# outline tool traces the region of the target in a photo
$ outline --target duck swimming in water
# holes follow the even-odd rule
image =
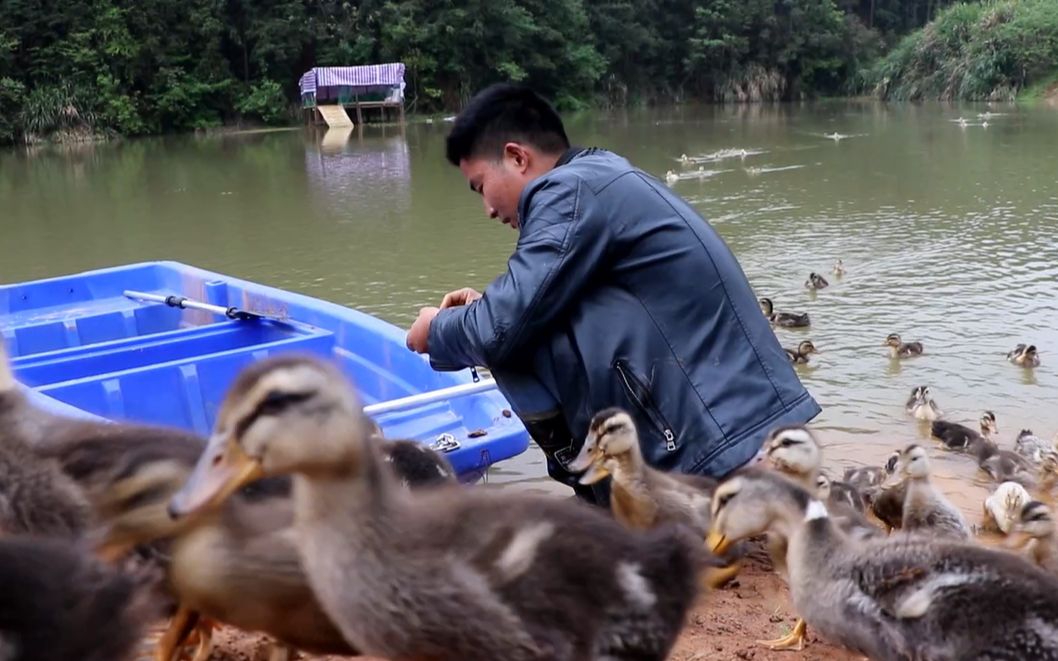
[[[793,364],[808,364],[810,354],[816,354],[820,353],[809,339],[800,343],[795,349],[785,348],[784,350]]]
[[[1017,365],[1025,367],[1038,367],[1041,363],[1036,345],[1030,345],[1018,344],[1016,348],[1007,353],[1007,357],[1009,361]]]
[[[819,273],[811,272],[805,283],[805,288],[812,290],[817,290],[829,287],[829,283],[823,276],[818,274]]]
[[[890,351],[890,357],[896,359],[922,355],[924,351],[924,347],[922,343],[917,341],[905,343],[902,340],[900,335],[896,333],[891,333],[887,337],[883,345],[889,347]]]
[[[805,313],[776,312],[771,298],[761,298],[759,302],[762,312],[769,321],[776,326],[793,328],[800,327],[808,327],[810,324],[809,314]]]

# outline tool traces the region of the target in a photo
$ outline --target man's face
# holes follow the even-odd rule
[[[478,156],[461,160],[459,166],[472,190],[482,195],[486,214],[515,229],[519,228],[518,203],[522,192],[527,183],[535,177],[530,166],[531,156],[522,146],[515,143],[508,143],[500,160],[489,156]]]

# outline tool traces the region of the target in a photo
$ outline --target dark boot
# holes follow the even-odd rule
[[[564,418],[560,412],[546,417],[522,421],[530,435],[546,456],[548,473],[551,478],[569,486],[573,489],[578,498],[595,505],[609,507],[609,486],[607,481],[594,485],[583,485],[579,483],[579,475],[568,472],[565,467],[576,457],[579,447],[575,442]]]

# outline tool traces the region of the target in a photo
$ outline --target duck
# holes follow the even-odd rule
[[[816,479],[816,493],[818,498],[829,505],[840,504],[862,513],[864,509],[864,499],[859,490],[845,481],[833,481],[826,473],[821,471]]]
[[[978,455],[979,468],[987,474],[996,483],[1011,481],[1017,482],[1028,488],[1036,488],[1039,471],[1025,458],[1014,451],[999,449],[994,445],[984,445]]]
[[[1033,345],[1018,344],[1015,349],[1008,352],[1007,357],[1010,362],[1023,367],[1038,367],[1041,363],[1037,347]]]
[[[1034,464],[1038,465],[1042,464],[1044,456],[1054,449],[1053,445],[1047,443],[1034,434],[1031,429],[1022,429],[1016,438],[1014,451],[1018,454]]]
[[[833,275],[839,277],[843,277],[846,273],[846,268],[843,263],[843,261],[840,257],[835,263],[832,271]]]
[[[806,289],[815,290],[823,289],[829,286],[829,282],[822,276],[812,271],[805,283]]]
[[[999,485],[996,490],[985,499],[983,505],[986,521],[992,524],[1005,535],[1010,533],[1020,517],[1023,507],[1033,499],[1025,488],[1017,482],[1007,481]]]
[[[878,488],[893,474],[899,452],[893,452],[882,466],[867,466],[847,468],[844,472],[842,480],[856,488],[862,494]]]
[[[7,661],[131,661],[135,656],[141,636],[150,620],[160,614],[158,607],[150,598],[149,584],[155,579],[151,574],[130,575],[106,566],[81,546],[60,538],[16,535],[0,537],[0,582],[5,586],[0,596],[0,611],[3,615],[0,655]]]
[[[771,467],[795,480],[806,488],[817,490],[823,485],[829,498],[827,506],[836,507],[847,506],[859,513],[864,511],[862,496],[856,488],[846,482],[833,481],[826,477],[824,482],[820,481],[823,460],[821,446],[813,433],[806,427],[799,425],[789,425],[773,429],[765,439],[762,451],[767,462]]]
[[[883,345],[888,347],[890,351],[890,357],[895,359],[919,356],[924,353],[924,346],[922,342],[916,341],[905,343],[902,340],[900,335],[896,333],[891,333],[887,337]]]
[[[761,298],[759,302],[762,312],[769,321],[776,326],[793,328],[798,327],[808,327],[810,324],[809,314],[805,313],[775,312],[772,300],[768,298]]]
[[[933,399],[931,389],[927,386],[917,386],[912,391],[911,395],[905,405],[905,410],[914,418],[921,421],[927,421],[931,422],[939,420],[943,414]]]
[[[293,539],[293,517],[289,478],[261,480],[242,488],[218,509],[192,519],[172,519],[167,512],[168,499],[187,481],[206,444],[194,434],[180,436],[169,430],[123,426],[117,430],[56,445],[51,454],[68,474],[81,485],[105,524],[97,542],[101,555],[112,558],[125,557],[134,549],[151,558],[165,558],[161,565],[167,579],[166,590],[176,610],[169,627],[159,643],[157,659],[172,660],[193,629],[199,633],[202,658],[209,655],[211,622],[218,621],[246,631],[263,631],[289,651],[348,655],[356,653],[322,611],[302,570]],[[400,484],[414,489],[457,483],[454,470],[445,458],[419,442],[399,439],[381,441],[383,461]]]
[[[889,455],[883,469],[885,477],[878,486],[865,492],[865,500],[869,503],[871,512],[886,528],[887,533],[891,533],[895,529],[902,528],[903,508],[907,490],[907,480],[900,465],[901,450],[896,450]]]
[[[838,513],[841,528],[849,535],[858,538],[867,538],[880,532],[859,515],[862,510],[862,497],[848,495],[850,491],[855,493],[855,489],[843,484],[835,491],[834,483],[821,473],[822,453],[819,443],[808,429],[802,426],[793,425],[780,427],[771,431],[765,441],[761,452],[771,468],[816,494]],[[786,564],[788,540],[776,531],[770,531],[767,536],[767,549],[776,570],[784,580],[788,580],[788,569]],[[805,642],[806,624],[800,617],[789,635],[773,640],[764,640],[759,643],[773,650],[802,650]],[[859,510],[850,504],[860,502]]]
[[[672,170],[667,170],[665,177],[667,184],[671,185],[679,181],[680,177],[676,172]]]
[[[720,554],[736,541],[770,531],[790,539],[787,556],[791,596],[799,614],[823,637],[871,659],[894,661],[901,659],[979,659],[984,649],[990,658],[1058,658],[1058,638],[1040,630],[1040,622],[1058,622],[1058,580],[1012,554],[965,543],[919,538],[852,540],[836,526],[826,507],[808,490],[778,474],[755,467],[742,469],[721,483],[714,494],[709,545]]]
[[[968,540],[971,535],[969,527],[959,510],[930,484],[930,469],[928,455],[924,448],[916,444],[910,444],[902,452],[900,464],[907,482],[907,489],[903,506],[902,527],[904,531],[960,540]]]
[[[35,426],[30,405],[14,376],[4,345],[0,341],[0,534],[52,536],[73,540],[80,538],[92,524],[91,508],[78,486],[51,459],[38,455],[29,443],[34,437],[25,433]]]
[[[362,432],[360,396],[335,365],[314,356],[289,353],[272,356],[241,371],[227,393],[207,450],[189,481],[170,501],[170,514],[189,517],[224,500],[237,486],[261,477],[293,475],[294,542],[314,593],[349,643],[365,654],[393,658],[537,660],[612,657],[665,658],[699,592],[697,578],[711,560],[698,535],[684,525],[663,526],[646,532],[629,531],[603,512],[585,504],[535,495],[461,487],[431,489],[429,493],[401,490],[383,466],[376,441]],[[460,614],[459,626],[453,626],[453,613]]]
[[[792,364],[808,364],[810,354],[816,354],[820,353],[810,340],[803,340],[795,349],[783,348]]]
[[[934,420],[931,425],[931,435],[943,443],[947,448],[955,450],[965,450],[978,457],[988,454],[995,448],[995,443],[991,436],[998,434],[997,418],[993,411],[985,410],[979,420],[979,432],[963,425],[945,420]]]
[[[677,522],[687,525],[704,539],[709,529],[709,512],[712,492],[717,482],[711,478],[662,472],[648,465],[642,456],[635,422],[627,412],[619,408],[609,408],[596,413],[590,422],[588,435],[578,455],[567,467],[571,473],[584,473],[579,482],[587,486],[610,476],[610,506],[615,519],[630,529],[649,530],[668,522]]]
[[[173,519],[167,512],[169,498],[185,484],[207,444],[194,434],[178,440],[165,434],[117,434],[111,429],[104,435],[79,439],[77,443],[59,446],[51,452],[67,472],[82,485],[102,522],[95,540],[99,555],[112,561],[138,555],[155,559],[166,577],[165,592],[171,602],[172,618],[154,653],[159,661],[174,661],[194,630],[200,638],[198,658],[208,658],[213,620],[244,630],[263,632],[288,648],[323,654],[352,654],[356,652],[323,613],[301,569],[292,537],[292,518],[289,480],[252,483],[235,494],[220,508],[189,519]]]
[[[1049,506],[1040,501],[1030,500],[1024,504],[1014,525],[1007,543],[1008,548],[1022,549],[1027,558],[1043,570],[1053,576],[1058,576],[1058,542],[1053,511]]]

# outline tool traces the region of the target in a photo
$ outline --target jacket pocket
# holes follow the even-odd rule
[[[625,360],[619,359],[614,362],[614,366],[625,390],[630,399],[651,422],[664,439],[666,450],[671,453],[677,449],[676,437],[672,427],[657,406],[649,388],[629,367]]]

